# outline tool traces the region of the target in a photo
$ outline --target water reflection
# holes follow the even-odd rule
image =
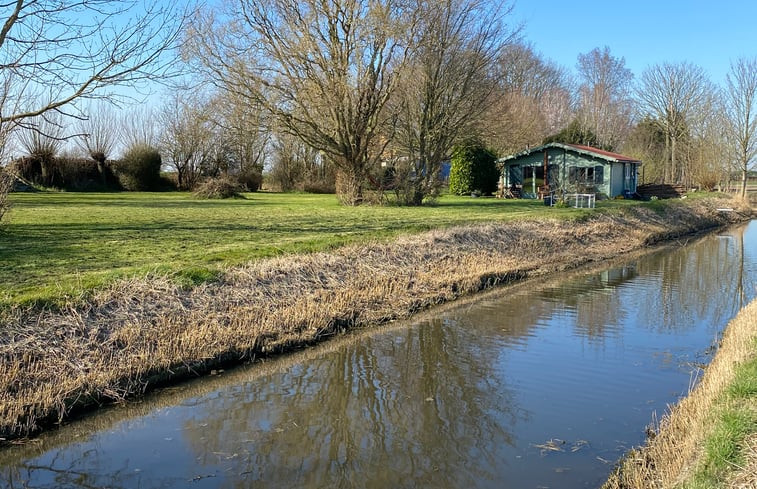
[[[699,361],[729,318],[754,295],[757,281],[757,223],[723,235],[707,237],[686,247],[663,251],[599,272],[509,288],[439,312],[411,325],[397,325],[333,342],[290,357],[170,389],[143,402],[109,410],[44,436],[41,442],[0,452],[0,486],[9,488],[172,487],[537,487],[594,487],[607,475],[613,461],[632,445],[643,441],[643,429],[654,411],[660,412],[688,388],[691,362]],[[557,439],[555,450],[544,450],[545,442]]]
[[[496,478],[501,459],[492,447],[512,444],[512,428],[520,416],[513,394],[503,378],[493,375],[490,366],[499,352],[495,345],[476,344],[475,332],[445,327],[441,319],[435,319],[423,327],[393,331],[390,342],[370,337],[352,348],[332,352],[322,361],[308,365],[296,365],[270,383],[245,383],[203,407],[197,417],[186,423],[184,434],[200,464],[213,468],[219,462],[213,454],[234,448],[239,457],[235,469],[251,481],[287,481],[287,485],[299,487],[327,487],[338,483],[348,487],[396,487],[419,485],[461,487],[483,480]],[[270,410],[271,403],[279,403],[282,395],[288,399],[286,406]],[[476,460],[475,470],[464,470],[471,460]],[[373,475],[369,485],[364,479],[366,472]],[[390,470],[376,471],[370,467],[384,467]]]

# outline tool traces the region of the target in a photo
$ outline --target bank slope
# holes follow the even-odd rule
[[[34,309],[3,311],[0,350],[0,438],[27,436],[67,418],[72,413],[105,403],[135,397],[156,386],[204,373],[213,368],[248,361],[258,356],[298,348],[353,327],[361,327],[407,317],[421,309],[500,284],[566,269],[610,258],[657,243],[746,219],[747,213],[718,211],[734,203],[717,199],[692,199],[629,207],[611,212],[595,212],[577,220],[544,219],[460,227],[399,238],[391,242],[344,247],[328,253],[314,253],[262,260],[226,271],[218,281],[186,289],[164,278],[123,281],[92,295],[87,301],[56,311]]]

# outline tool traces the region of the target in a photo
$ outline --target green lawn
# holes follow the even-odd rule
[[[55,302],[65,296],[92,289],[120,277],[141,276],[151,273],[170,274],[182,281],[207,280],[223,268],[259,258],[286,253],[322,250],[352,242],[387,238],[395,235],[460,224],[542,215],[575,216],[589,211],[545,208],[540,201],[506,200],[445,196],[436,205],[423,207],[365,206],[352,208],[341,206],[333,195],[259,193],[246,194],[246,199],[220,200],[197,200],[187,193],[76,193],[43,192],[12,195],[13,208],[0,227],[0,307],[22,303]],[[600,207],[624,206],[631,202],[600,202]]]

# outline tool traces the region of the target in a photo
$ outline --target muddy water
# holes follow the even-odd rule
[[[757,220],[749,225],[593,273],[574,275],[497,291],[406,324],[397,324],[345,338],[283,358],[168,389],[141,402],[104,411],[50,433],[33,443],[0,452],[0,487],[21,488],[243,488],[252,487],[351,488],[596,488],[627,449],[643,442],[645,425],[684,393],[695,380],[728,320],[755,295],[757,284]]]

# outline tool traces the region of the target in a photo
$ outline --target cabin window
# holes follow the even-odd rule
[[[569,167],[569,183],[578,184],[600,184],[604,183],[604,167],[600,165],[593,167]]]
[[[598,165],[594,167],[594,183],[596,184],[600,184],[604,183],[604,168],[602,165]]]

